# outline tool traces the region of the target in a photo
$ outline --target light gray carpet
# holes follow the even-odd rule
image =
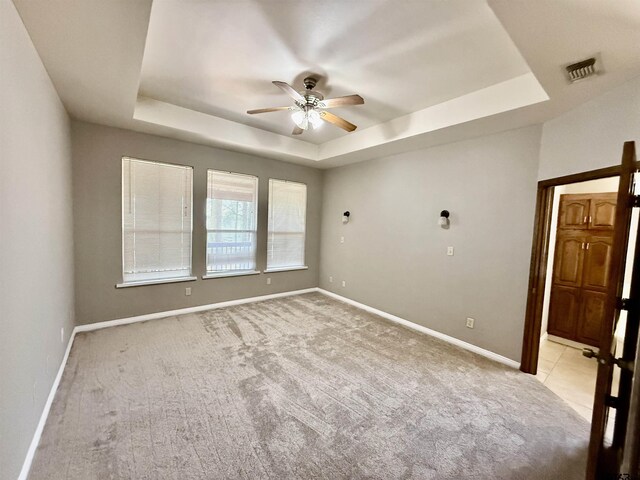
[[[297,478],[356,479],[583,479],[588,433],[588,423],[534,378],[422,334],[404,328],[320,294],[309,294],[84,333],[77,336],[32,466],[30,479],[290,479]]]

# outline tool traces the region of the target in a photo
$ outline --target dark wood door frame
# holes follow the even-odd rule
[[[538,182],[536,209],[535,216],[529,282],[520,370],[526,373],[537,374],[537,369],[542,320],[542,313],[546,280],[549,246],[549,239],[552,226],[551,222],[554,194],[553,187],[574,183],[611,177],[620,175],[620,165],[546,180]]]

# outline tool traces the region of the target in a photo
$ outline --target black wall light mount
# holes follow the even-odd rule
[[[449,221],[450,213],[448,210],[443,210],[440,212],[439,225],[444,229],[448,229],[450,225],[450,219]]]

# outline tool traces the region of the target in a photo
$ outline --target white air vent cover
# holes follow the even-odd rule
[[[593,57],[567,66],[565,68],[568,80],[572,83],[586,78],[597,74],[598,72],[596,65],[596,59],[597,58]]]

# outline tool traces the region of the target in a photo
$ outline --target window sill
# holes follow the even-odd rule
[[[202,276],[202,279],[209,279],[220,278],[233,277],[244,276],[257,275],[261,273],[260,271],[250,270],[252,271],[237,271],[233,272],[215,273],[207,274]]]
[[[308,266],[294,266],[290,267],[287,267],[273,268],[265,270],[264,271],[263,273],[270,273],[285,272],[289,271],[306,270],[308,269]]]
[[[164,279],[150,280],[139,281],[131,282],[127,282],[116,284],[115,288],[124,288],[140,286],[160,284],[164,284],[173,283],[193,281],[197,280],[197,277],[191,276],[189,277],[184,277]]]

